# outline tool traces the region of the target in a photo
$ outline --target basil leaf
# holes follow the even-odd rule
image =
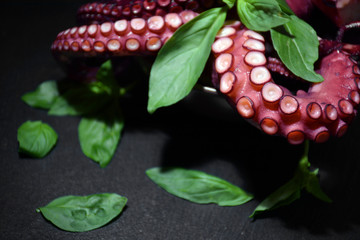
[[[222,0],[223,3],[224,1],[225,5],[226,3],[229,8],[230,9],[233,7],[236,1],[237,0]]]
[[[112,104],[103,111],[101,111],[94,115],[87,117],[83,117],[80,122],[78,129],[80,145],[83,152],[86,156],[99,163],[101,167],[106,167],[111,160],[115,152],[117,147],[120,140],[121,132],[124,126],[124,120],[120,110],[117,104]]]
[[[309,169],[310,163],[308,160],[309,145],[309,141],[306,141],[304,154],[299,163],[293,178],[270,195],[258,205],[254,211],[249,217],[253,217],[261,212],[266,211],[273,210],[279,207],[291,204],[291,203],[300,198],[300,194],[302,189],[306,190],[317,198],[326,202],[331,202],[332,200],[321,190],[318,178],[317,179],[318,169],[311,172]]]
[[[331,203],[332,201],[323,191],[320,186],[319,180],[317,176],[318,172],[318,169],[314,170],[316,171],[310,173],[306,184],[305,189],[314,196],[321,200],[325,202]]]
[[[42,213],[45,218],[61,229],[72,232],[83,232],[99,228],[110,222],[114,218],[121,213],[127,202],[127,198],[114,193],[105,193],[101,194],[97,194],[86,196],[63,196],[52,201],[46,206],[38,208],[36,211]]]
[[[254,197],[252,195],[247,193],[238,187],[233,185],[226,181],[219,178],[199,171],[182,169],[183,168],[153,168],[146,171],[147,176],[158,185],[170,193],[176,196],[187,200],[193,202],[202,204],[215,203],[221,206],[233,206],[240,205],[249,201]]]
[[[108,93],[113,95],[118,94],[118,91],[117,90],[119,87],[115,78],[113,71],[112,64],[111,60],[107,60],[109,61],[104,62],[101,66],[97,72],[96,77],[97,80],[94,84],[101,87],[103,89]]]
[[[27,121],[18,128],[17,137],[19,144],[19,152],[29,156],[38,158],[42,158],[47,155],[50,151],[55,145],[57,141],[58,137],[57,133],[47,124],[40,121]]]
[[[323,77],[314,71],[314,64],[318,57],[318,50],[319,42],[316,33],[312,27],[305,22],[294,15],[292,15],[290,21],[281,26],[271,30],[271,36],[274,47],[282,61],[290,71],[299,77],[311,82],[319,82],[323,81]]]
[[[57,82],[53,80],[49,80],[44,82],[39,85],[35,91],[24,94],[21,98],[25,103],[32,107],[38,108],[49,109],[52,105],[55,100],[59,95],[58,87],[57,86]]]
[[[50,115],[63,116],[68,115],[75,116],[82,115],[98,111],[104,105],[109,101],[110,97],[107,93],[102,91],[100,88],[95,85],[82,84],[80,87],[72,88],[67,91],[62,95],[58,97],[51,107],[48,113]]]
[[[264,200],[258,205],[254,211],[249,217],[253,217],[261,212],[266,211],[268,211],[276,209],[282,206],[288,205],[300,198],[300,191],[301,187],[299,181],[296,179],[291,179],[291,180],[272,193]]]
[[[214,8],[204,12],[179,28],[169,40],[164,45],[159,52],[151,70],[149,88],[149,97],[147,109],[151,113],[160,107],[168,106],[177,102],[189,94],[202,72],[204,68],[211,51],[211,46],[215,39],[217,33],[222,26],[225,20],[227,7],[220,8]]]
[[[268,31],[272,28],[282,25],[290,20],[288,15],[282,11],[277,1],[275,0],[238,0],[237,8],[238,14],[242,22],[246,27],[255,31]]]

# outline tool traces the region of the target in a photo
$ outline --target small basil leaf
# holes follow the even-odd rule
[[[57,141],[58,137],[57,133],[47,124],[40,121],[27,121],[18,128],[17,137],[19,144],[19,152],[32,157],[41,158],[47,155],[50,151],[55,145]]]
[[[112,64],[111,60],[107,60],[109,61],[104,62],[101,66],[97,72],[96,77],[97,81],[94,83],[92,84],[102,83],[101,86],[109,92],[113,94],[117,94],[118,93],[116,89],[118,88],[118,87],[113,71]]]
[[[88,117],[83,117],[80,122],[78,129],[80,145],[83,152],[86,156],[99,163],[101,167],[106,167],[111,160],[115,152],[121,137],[121,132],[124,126],[124,120],[120,110],[116,103],[108,107],[103,111],[98,112],[96,115],[92,115]]]
[[[233,7],[236,1],[237,0],[222,0],[223,3],[224,1],[225,5],[226,3],[229,8],[230,9]]]
[[[98,111],[104,105],[109,101],[110,97],[107,93],[105,93],[99,88],[95,85],[91,85],[83,84],[82,86],[70,89],[63,94],[58,97],[51,107],[48,113],[50,115],[63,116],[68,115],[75,116],[82,115]]]
[[[49,80],[44,82],[39,85],[35,91],[24,94],[21,99],[27,104],[32,107],[45,109],[49,109],[51,107],[55,100],[59,95],[58,86],[57,87],[57,82],[53,80]]]
[[[323,191],[320,186],[319,180],[317,176],[317,171],[318,173],[317,169],[316,171],[310,173],[306,184],[305,189],[314,196],[321,200],[325,202],[331,203],[332,201]]]
[[[300,193],[301,187],[299,181],[296,179],[291,179],[291,180],[279,188],[274,192],[272,193],[258,205],[254,211],[249,217],[253,217],[260,213],[260,212],[273,210],[282,206],[285,206],[290,204],[296,200],[300,198]]]
[[[323,81],[323,77],[314,71],[314,64],[318,57],[318,50],[319,42],[316,33],[312,27],[302,20],[293,15],[292,16],[290,21],[279,27],[270,30],[271,36],[274,47],[282,61],[290,71],[301,78],[311,82],[319,82]]]
[[[92,230],[104,226],[121,213],[127,202],[127,198],[114,193],[104,193],[102,194],[97,194],[86,196],[63,196],[52,201],[46,206],[38,208],[36,212],[41,212],[45,218],[61,229],[72,232],[83,232]]]
[[[238,14],[242,22],[246,27],[255,31],[268,31],[272,28],[282,25],[290,20],[288,15],[283,12],[280,7],[276,0],[239,0],[237,6]]]
[[[227,6],[220,8],[214,8],[204,12],[179,28],[169,40],[164,45],[159,52],[151,70],[149,88],[148,112],[153,113],[157,108],[171,105],[179,101],[189,94],[204,69],[206,62],[210,54],[212,44],[218,31],[225,21]]]
[[[199,171],[182,169],[183,168],[153,168],[146,171],[147,176],[158,185],[170,193],[176,196],[187,200],[193,202],[201,204],[215,203],[221,206],[233,206],[240,205],[249,201],[254,197],[238,187],[233,185],[226,181],[219,178]]]

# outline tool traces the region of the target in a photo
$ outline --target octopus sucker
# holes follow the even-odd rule
[[[290,132],[287,135],[287,139],[290,144],[294,144],[295,145],[303,143],[305,139],[305,135],[303,131],[301,130],[294,130]]]
[[[236,106],[238,112],[243,118],[248,119],[253,118],[255,114],[255,110],[253,105],[254,105],[252,100],[248,97],[246,96],[244,96],[240,98],[237,103]]]
[[[274,134],[278,133],[279,127],[278,122],[270,117],[264,117],[260,122],[261,129],[267,134],[272,135],[276,135]]]
[[[216,71],[220,74],[226,72],[232,67],[233,61],[233,55],[230,53],[222,53],[217,57],[215,61],[215,65]]]
[[[310,102],[306,107],[306,112],[309,118],[316,120],[320,119],[322,115],[322,110],[321,105],[315,102]]]
[[[294,97],[289,95],[286,95],[281,98],[279,106],[280,106],[280,110],[285,114],[292,114],[296,112],[298,110],[299,106],[298,100]]]
[[[250,80],[253,84],[258,85],[262,85],[272,80],[270,71],[266,67],[262,66],[258,66],[253,68],[250,73]]]
[[[352,90],[351,92],[350,90],[348,97],[354,104],[354,105],[358,105],[360,102],[360,95],[358,91],[356,90]]]
[[[260,52],[256,51],[249,51],[246,55],[244,59],[245,63],[252,67],[265,65],[266,63],[266,58],[264,54]]]
[[[209,61],[213,67],[212,82],[219,92],[231,103],[238,114],[269,135],[279,135],[287,139],[290,144],[301,144],[306,138],[318,143],[326,142],[332,135],[339,137],[343,136],[352,120],[357,115],[357,108],[360,103],[360,67],[359,63],[360,45],[344,44],[340,41],[345,30],[355,27],[359,27],[360,23],[347,24],[339,30],[341,36],[334,40],[320,39],[319,59],[316,63],[316,72],[323,76],[324,81],[320,83],[307,83],[308,89],[293,89],[285,86],[283,79],[303,84],[304,80],[290,72],[269,47],[268,35],[248,29],[239,21],[230,19],[225,22],[223,26],[217,33],[211,48],[212,56]],[[79,26],[69,28],[59,33],[51,47],[55,58],[70,71],[86,68],[87,59],[103,61],[104,59],[131,56],[155,55],[179,27],[196,17],[200,12],[216,5],[215,1],[185,0],[110,0],[82,5],[78,12]],[[340,10],[354,5],[356,1],[351,0],[341,8],[335,4],[337,14],[344,14]],[[301,6],[295,1],[287,0],[290,6],[296,8]],[[307,4],[321,1],[309,0]],[[306,6],[306,12],[313,7]]]
[[[325,130],[318,132],[315,137],[314,140],[317,143],[323,143],[327,141],[330,137],[330,134],[328,130]]]
[[[274,103],[280,100],[281,97],[282,99],[283,94],[283,90],[276,84],[272,82],[267,82],[262,88],[261,93],[263,100],[269,103]]]

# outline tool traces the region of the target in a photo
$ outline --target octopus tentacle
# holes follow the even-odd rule
[[[342,136],[345,132],[356,112],[356,106],[360,103],[359,86],[359,79],[360,73],[355,62],[350,58],[348,52],[336,51],[322,59],[318,72],[325,78],[324,82],[312,84],[307,92],[300,90],[294,95],[286,88],[276,83],[272,77],[267,66],[267,61],[264,51],[264,39],[258,33],[245,29],[234,29],[233,34],[219,37],[213,45],[212,51],[215,57],[214,69],[218,76],[214,81],[215,85],[233,104],[241,116],[248,119],[269,135],[281,135],[286,137],[290,144],[300,144],[307,138],[319,142],[325,142],[331,135]],[[249,44],[253,45],[254,40],[258,48],[248,48]]]
[[[146,20],[150,17],[155,15],[164,16],[168,13],[179,13],[185,10],[189,10],[197,12],[200,12],[215,5],[213,0],[204,0],[200,1],[192,0],[145,0],[141,1],[137,0],[111,0],[109,1],[104,1],[89,3],[84,5],[79,8],[77,16],[78,21],[82,24],[98,23],[109,22],[109,21],[114,22],[119,19],[130,20],[134,18],[142,18]]]
[[[59,33],[51,48],[56,56],[63,61],[66,56],[71,56],[98,57],[103,54],[109,57],[114,56],[122,56],[140,54],[149,54],[156,53],[162,46],[180,26],[195,17],[197,13],[190,11],[184,11],[179,14],[175,13],[171,13],[164,16],[153,16],[146,20],[139,18],[135,18],[131,20],[119,20],[115,22],[107,22],[100,24],[94,24],[71,28]]]

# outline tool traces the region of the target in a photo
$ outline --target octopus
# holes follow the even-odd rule
[[[359,60],[360,46],[341,42],[345,30],[359,26],[357,13],[360,8],[359,0],[312,0],[300,1],[287,0],[288,5],[299,17],[308,18],[315,7],[327,14],[339,29],[338,38],[334,40],[320,39],[319,49],[320,57],[316,64],[316,71],[325,79],[321,83],[310,83],[307,89],[291,90],[277,80],[277,76],[296,82],[304,82],[298,77],[293,75],[278,58],[266,49],[269,42],[264,34],[248,29],[238,20],[227,21],[217,35],[212,47],[212,82],[220,95],[224,96],[239,114],[267,134],[284,136],[290,144],[300,144],[307,139],[320,143],[327,141],[332,136],[343,137],[357,113],[357,108],[360,103],[360,67]],[[216,1],[196,0],[110,0],[85,4],[79,9],[77,14],[79,25],[60,32],[51,46],[52,51],[58,62],[66,68],[69,73],[90,72],[88,62],[134,55],[140,56],[155,55],[179,27],[193,19],[201,12],[217,5]]]

